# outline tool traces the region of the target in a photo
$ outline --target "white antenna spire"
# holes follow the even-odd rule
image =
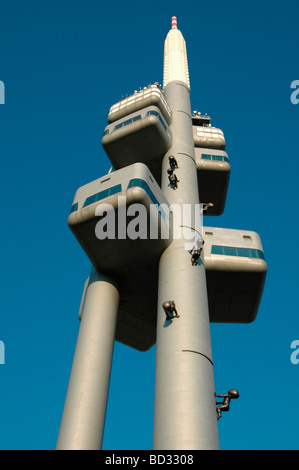
[[[163,88],[170,82],[176,80],[184,82],[188,87],[190,89],[189,73],[188,68],[186,44],[182,34],[177,27],[177,19],[174,15],[172,18],[172,28],[169,32],[166,38],[164,46],[164,59],[163,82]]]

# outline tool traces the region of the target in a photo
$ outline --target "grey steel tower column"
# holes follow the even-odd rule
[[[104,426],[113,352],[119,297],[119,293],[112,280],[100,274],[93,268],[86,294],[81,322],[63,414],[56,449],[61,450],[100,450],[102,443]]]
[[[197,266],[192,266],[190,254],[186,248],[187,237],[185,227],[181,227],[181,238],[173,241],[160,258],[158,298],[155,401],[154,422],[154,442],[153,446],[155,450],[184,449],[218,449],[219,445],[214,392],[215,391],[210,334],[210,327],[206,285],[205,268],[201,260]],[[164,157],[162,164],[162,189],[170,205],[178,203],[183,213],[183,204],[199,207],[199,195],[197,182],[191,114],[189,85],[187,79],[172,80],[171,71],[163,91],[172,110],[172,121],[171,128],[173,139],[173,146]],[[174,156],[178,164],[175,173],[179,181],[176,190],[168,182],[169,155]],[[163,306],[163,302],[174,300],[179,317],[167,321]],[[194,212],[191,221],[191,228],[196,229]],[[164,66],[170,67],[168,59],[164,57]],[[172,48],[177,47],[177,38],[174,39]],[[187,57],[184,58],[187,66]]]

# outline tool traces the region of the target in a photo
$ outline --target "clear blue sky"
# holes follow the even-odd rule
[[[240,398],[218,424],[221,449],[298,449],[298,409],[299,366],[291,363],[291,341],[299,339],[298,280],[298,236],[299,105],[290,103],[291,81],[299,79],[299,5],[297,0],[240,2],[236,1],[192,2],[165,1],[157,3],[48,0],[38,1],[2,0],[0,7],[0,78],[5,84],[5,105],[0,105],[1,219],[1,273],[0,338],[5,344],[5,364],[0,366],[0,449],[55,449],[79,325],[77,316],[83,286],[91,264],[66,225],[75,190],[80,186],[106,174],[111,165],[100,144],[110,106],[126,94],[156,81],[162,83],[163,47],[173,14],[178,17],[178,26],[186,39],[191,82],[191,107],[212,116],[212,124],[224,130],[232,169],[226,209],[222,216],[203,220],[206,225],[253,230],[261,235],[268,267],[267,281],[257,320],[249,325],[215,325],[211,326],[216,393],[225,393],[230,388],[239,388]],[[116,343],[103,449],[152,449],[155,348],[146,353],[137,352]]]

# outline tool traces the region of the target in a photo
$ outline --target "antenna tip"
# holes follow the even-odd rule
[[[177,29],[177,19],[174,15],[172,18],[172,29]]]

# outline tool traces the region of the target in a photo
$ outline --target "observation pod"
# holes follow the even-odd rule
[[[205,204],[210,203],[209,210],[205,212],[205,215],[210,215],[217,216],[223,213],[225,206],[230,175],[231,167],[229,161],[228,155],[225,151],[225,141],[223,132],[217,128],[211,127],[211,120],[210,116],[195,112],[193,112],[192,119],[192,126],[195,149],[195,156],[197,171],[198,186],[200,192],[199,197],[201,202]]]
[[[136,163],[98,179],[78,189],[76,193],[68,223],[75,236],[92,263],[99,272],[113,276],[118,286],[120,298],[116,329],[116,340],[140,351],[145,351],[155,344],[158,271],[159,258],[172,241],[171,215],[168,210],[168,203],[148,168],[143,163]],[[98,235],[108,236],[99,240]]]
[[[163,92],[158,84],[154,84],[144,88],[138,92],[136,91],[131,95],[127,97],[115,104],[111,106],[108,116],[108,123],[114,122],[130,114],[140,110],[149,106],[154,106],[158,107],[167,123],[167,125],[171,123],[172,112],[167,102]]]
[[[88,184],[83,186],[77,190],[68,220],[68,224],[78,241],[97,270],[106,274],[116,274],[127,270],[131,265],[135,268],[139,265],[143,265],[145,259],[160,256],[172,241],[171,226],[169,219],[168,203],[161,190],[148,168],[142,163],[138,163],[111,173]]]
[[[205,213],[205,215],[221,215],[224,211],[227,195],[231,168],[228,155],[225,151],[221,150],[195,147],[195,155],[197,172],[198,186],[200,189],[200,199],[202,203],[211,203],[213,204]]]
[[[171,111],[163,94],[158,86],[152,86],[114,105],[110,110],[108,117],[109,125],[105,128],[104,135],[102,139],[102,145],[114,168],[117,170],[140,161],[146,164],[160,184],[161,166],[161,158],[168,151],[172,144],[172,137],[169,128],[171,121]]]
[[[206,269],[210,321],[220,323],[250,323],[256,318],[264,287],[267,270],[267,266],[261,241],[259,236],[256,232],[212,227],[203,227],[204,247],[204,262]]]
[[[226,144],[224,134],[222,130],[218,128],[212,127],[210,121],[210,117],[206,115],[196,114],[193,113],[192,120],[192,124],[194,143],[195,147],[209,148],[212,149],[225,150],[225,146]]]

